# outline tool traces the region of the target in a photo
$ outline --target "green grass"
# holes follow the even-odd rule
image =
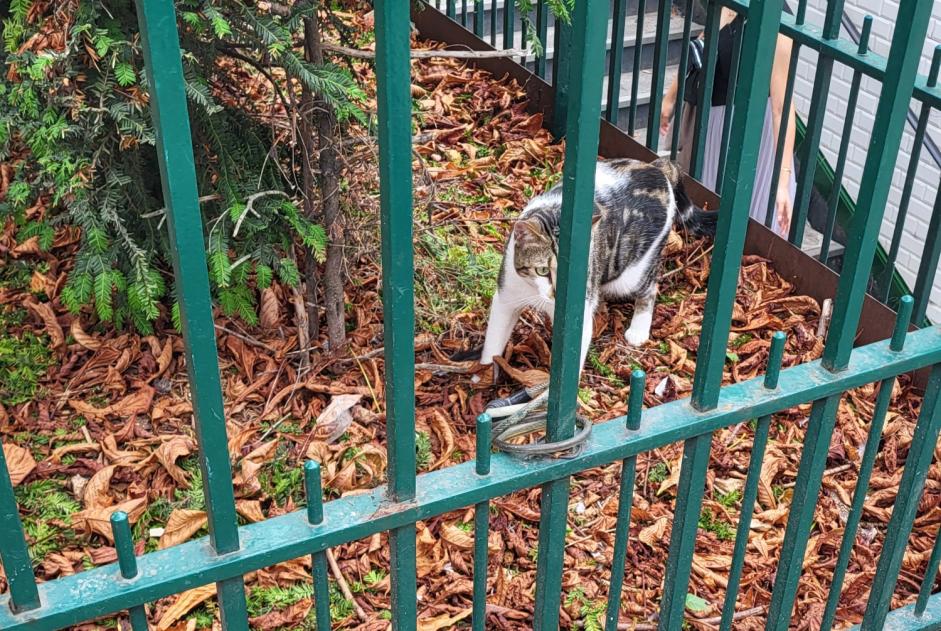
[[[268,495],[276,500],[277,504],[284,505],[290,497],[296,505],[305,503],[303,469],[299,466],[292,464],[288,456],[286,447],[279,445],[273,459],[262,468],[258,475],[259,482],[263,491]]]
[[[589,600],[580,587],[577,587],[567,594],[565,601],[567,607],[574,605],[578,605],[578,614],[581,618],[582,628],[588,631],[603,631],[604,627],[605,601],[593,601]]]
[[[714,533],[720,541],[730,541],[735,539],[735,531],[730,523],[715,517],[710,509],[706,508],[702,510],[698,526],[702,529]]]
[[[731,508],[738,504],[742,497],[741,490],[736,489],[724,494],[720,493],[718,494],[716,499],[719,504],[727,508]]]
[[[597,352],[593,350],[589,352],[587,359],[590,365],[598,374],[610,381],[612,385],[618,388],[622,388],[625,387],[625,383],[611,367],[601,361]]]
[[[418,310],[419,328],[433,332],[440,332],[447,328],[454,314],[481,310],[487,305],[496,289],[497,279],[503,255],[490,245],[478,250],[469,244],[466,235],[447,227],[438,227],[433,230],[422,232],[418,240],[420,257],[416,278],[416,301],[423,307]]]
[[[649,469],[648,480],[654,484],[659,484],[666,480],[669,476],[669,470],[667,465],[663,462],[659,462]]]
[[[313,587],[311,582],[302,582],[287,586],[254,587],[250,590],[247,600],[248,613],[252,617],[263,615],[272,611],[286,608],[304,599],[313,597]]]
[[[14,406],[34,399],[39,391],[39,383],[54,360],[46,335],[36,335],[30,331],[23,331],[17,334],[7,335],[0,337],[0,403],[7,406]],[[11,314],[7,311],[0,320],[0,326],[9,326],[4,320],[20,321],[21,315],[15,312]]]
[[[15,488],[15,494],[17,503],[23,514],[23,527],[29,541],[30,555],[35,564],[41,562],[48,553],[63,549],[77,536],[70,528],[72,515],[81,510],[81,506],[55,480],[42,480]]]
[[[746,333],[738,336],[734,338],[731,344],[733,348],[739,348],[753,339],[752,335]]]
[[[416,440],[416,464],[419,469],[424,469],[431,465],[433,458],[432,447],[430,437],[426,432],[418,431],[415,436]]]

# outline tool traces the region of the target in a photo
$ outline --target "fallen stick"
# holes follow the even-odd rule
[[[354,608],[358,618],[364,622],[368,622],[368,616],[355,599],[344,576],[343,575],[338,565],[332,550],[326,549],[326,556],[332,572],[345,599],[353,603]]]
[[[465,51],[447,50],[411,50],[410,55],[412,59],[447,58],[464,59],[478,59],[512,57],[521,57],[529,55],[528,51],[520,49],[507,49],[503,50],[477,51],[469,50]],[[352,48],[334,44],[323,43],[322,46],[323,50],[361,59],[375,59],[375,52],[373,51]]]

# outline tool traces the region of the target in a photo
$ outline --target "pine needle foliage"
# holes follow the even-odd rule
[[[63,4],[32,0],[11,0],[9,14],[2,22],[0,94],[0,161],[12,166],[9,188],[0,200],[0,221],[14,221],[20,243],[33,238],[41,249],[51,248],[58,228],[68,224],[81,229],[80,247],[60,298],[70,310],[93,309],[99,320],[150,332],[156,319],[167,314],[177,325],[179,312],[174,300],[171,259],[146,80],[134,4],[78,0]],[[365,94],[347,69],[334,65],[314,66],[304,61],[300,46],[302,19],[316,11],[313,2],[295,2],[289,15],[276,15],[234,0],[177,0],[184,70],[210,277],[215,300],[223,312],[252,324],[257,319],[256,292],[277,280],[290,285],[300,281],[293,255],[296,246],[308,248],[321,260],[328,240],[324,230],[302,215],[294,201],[299,195],[292,166],[298,164],[295,146],[273,140],[272,130],[256,113],[250,99],[232,97],[245,92],[228,70],[234,64],[279,82],[276,92],[296,95],[303,83],[335,107],[340,123],[367,122],[361,107]]]

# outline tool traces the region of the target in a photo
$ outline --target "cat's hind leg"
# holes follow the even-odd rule
[[[582,342],[579,369],[579,375],[582,372],[590,346],[593,333],[593,328],[594,314],[598,304],[598,300],[589,298],[586,301],[584,314],[582,334]]]
[[[657,290],[657,283],[651,283],[647,290],[637,296],[634,303],[634,311],[630,326],[625,333],[625,339],[629,345],[637,347],[641,346],[649,340],[651,325],[656,302]]]
[[[498,289],[494,294],[492,301],[484,344],[481,352],[480,363],[484,365],[489,365],[493,363],[493,356],[502,355],[510,338],[513,329],[520,316],[522,309],[518,300],[514,301],[507,298],[505,293]]]

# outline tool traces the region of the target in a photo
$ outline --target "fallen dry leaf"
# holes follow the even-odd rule
[[[80,414],[97,419],[102,419],[112,415],[126,417],[145,413],[150,410],[155,392],[152,387],[144,386],[134,393],[123,398],[116,403],[102,408],[97,407],[80,400],[69,400],[69,405]]]
[[[77,526],[84,526],[86,531],[101,535],[110,542],[114,542],[110,521],[111,515],[119,510],[127,513],[129,522],[133,525],[145,511],[147,501],[145,497],[130,499],[112,506],[86,509],[73,515],[73,523]]]
[[[204,511],[181,509],[175,509],[170,515],[163,533],[158,542],[158,549],[164,549],[185,542],[194,534],[207,524],[207,515]]]
[[[458,622],[470,616],[472,612],[472,608],[468,608],[452,616],[448,614],[443,614],[432,618],[420,619],[416,622],[418,631],[438,631],[447,628],[451,628]]]
[[[185,615],[194,608],[216,594],[216,589],[215,584],[210,584],[189,590],[179,595],[171,606],[163,613],[156,626],[157,631],[167,631],[174,623]]]
[[[177,437],[161,444],[154,453],[157,459],[175,481],[185,487],[189,486],[188,474],[181,468],[175,464],[177,459],[189,455],[194,447],[192,440],[184,437]]]
[[[669,521],[667,517],[662,517],[653,523],[653,524],[642,529],[638,535],[638,539],[645,544],[652,548],[656,548],[658,544],[662,543],[664,539],[667,525]]]
[[[317,439],[328,444],[332,443],[345,433],[353,421],[350,409],[361,400],[362,395],[356,394],[343,394],[333,396],[327,407],[318,417],[315,423],[315,435]]]
[[[493,360],[502,370],[506,371],[507,375],[525,387],[530,387],[548,382],[549,376],[547,372],[537,369],[520,370],[513,367],[501,356],[494,356]]]
[[[39,303],[31,300],[24,303],[27,307],[42,319],[46,331],[50,338],[52,348],[57,348],[64,346],[65,340],[63,332],[49,303]]]
[[[462,529],[454,523],[445,523],[441,530],[441,537],[448,543],[459,548],[467,550],[473,549],[474,541],[474,537],[468,532]]]
[[[37,464],[31,453],[27,449],[8,443],[2,443],[3,456],[6,462],[10,478],[13,486],[17,486],[20,483],[33,471]]]
[[[109,492],[110,482],[114,472],[116,465],[111,465],[102,468],[92,476],[84,486],[83,499],[84,505],[86,509],[99,509],[111,506],[114,502]]]

